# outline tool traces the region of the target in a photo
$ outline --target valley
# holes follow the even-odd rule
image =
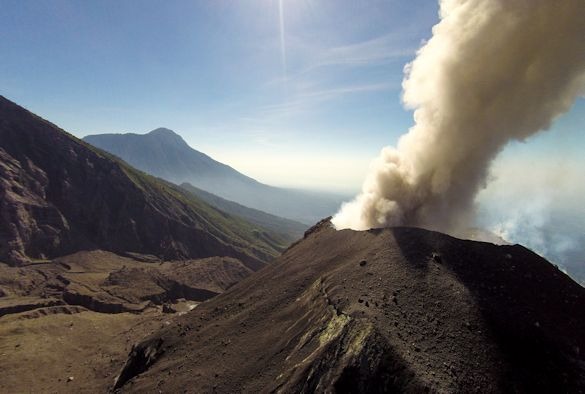
[[[164,128],[159,128],[144,134],[135,133],[90,135],[83,138],[84,141],[119,157],[137,169],[177,184],[187,183],[194,187],[235,203],[254,209],[302,223],[307,227],[325,217],[332,215],[344,200],[351,196],[294,189],[285,189],[263,184],[223,163],[218,162],[207,155],[192,148],[174,131]]]
[[[0,392],[19,392],[25,388],[33,392],[107,392],[119,372],[120,366],[135,342],[172,322],[178,316],[188,312],[204,301],[221,293],[253,272],[234,258],[213,258],[175,262],[163,262],[151,256],[122,257],[106,251],[78,252],[52,261],[37,262],[19,267],[12,267],[0,263],[0,365],[5,377],[0,382]]]

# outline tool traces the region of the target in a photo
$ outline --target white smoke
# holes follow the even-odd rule
[[[332,221],[337,228],[364,229],[395,225],[409,225],[426,227],[452,232],[460,225],[468,226],[475,195],[484,187],[491,162],[509,141],[522,140],[548,127],[555,118],[568,110],[585,87],[585,0],[440,0],[440,21],[433,29],[433,36],[419,51],[415,60],[405,68],[403,101],[407,107],[414,109],[415,125],[399,140],[397,148],[386,147],[374,162],[360,193],[353,202],[345,204]]]
[[[489,185],[477,195],[476,200],[480,208],[476,215],[477,224],[509,242],[523,245],[563,268],[578,282],[585,283],[585,207],[582,200],[585,195],[585,187],[583,171],[585,160],[576,153],[579,148],[575,148],[575,155],[571,155],[571,147],[564,157],[547,152],[547,156],[540,152],[528,154],[529,146],[505,151],[492,166]],[[530,162],[530,173],[527,177],[526,163]]]

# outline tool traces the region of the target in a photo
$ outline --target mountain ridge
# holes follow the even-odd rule
[[[519,245],[501,245],[457,239],[444,234],[416,228],[398,227],[357,232],[350,230],[335,231],[327,219],[307,231],[305,238],[291,247],[272,265],[239,283],[223,294],[202,304],[196,309],[134,346],[115,385],[122,392],[146,392],[162,385],[169,391],[204,392],[349,392],[356,393],[409,392],[578,392],[585,387],[585,355],[581,350],[585,345],[585,289],[541,257]]]
[[[227,200],[186,183],[182,183],[180,187],[195,195],[209,204],[229,214],[240,217],[250,222],[275,233],[283,238],[283,242],[289,244],[301,238],[308,226],[292,220],[283,218],[251,208],[249,208],[235,202]]]
[[[168,144],[170,142],[182,150],[181,154],[187,153],[195,155],[196,160],[203,162],[202,169],[207,171],[212,166],[217,166],[217,169],[222,172],[230,172],[230,174],[249,181],[259,183],[254,179],[238,172],[227,164],[221,163],[215,160],[208,155],[189,146],[185,140],[177,133],[165,127],[159,127],[145,134],[131,133],[111,133],[87,135],[81,139],[113,154],[128,162],[130,164],[137,163],[136,167],[139,169],[146,168],[146,172],[155,175],[157,171],[135,155],[139,153],[138,149],[153,149],[153,146],[139,146],[147,139],[155,139],[160,143]],[[162,169],[163,179],[167,179],[175,183],[181,183],[164,169]],[[191,170],[188,168],[181,168],[182,171]],[[123,141],[128,138],[132,140],[129,142]],[[107,141],[109,138],[116,141]],[[150,160],[154,157],[146,157]]]
[[[109,250],[117,253],[132,252],[154,254],[166,259],[209,257],[219,255],[229,255],[238,258],[257,269],[278,254],[284,246],[273,240],[268,232],[259,230],[243,220],[226,214],[208,205],[177,186],[138,171],[110,154],[77,139],[60,128],[0,96],[0,239],[0,259],[17,265],[32,259],[45,259],[93,248]]]
[[[83,140],[99,148],[114,154],[131,165],[143,171],[177,184],[187,183],[225,199],[236,202],[245,206],[306,224],[312,224],[321,219],[334,213],[344,200],[345,196],[294,189],[279,188],[261,183],[225,164],[217,161],[204,153],[192,148],[177,133],[165,128],[158,128],[146,134],[127,133],[123,134],[107,134],[87,135]]]

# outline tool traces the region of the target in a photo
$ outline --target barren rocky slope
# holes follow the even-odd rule
[[[523,247],[460,240],[439,233],[413,228],[399,228],[358,232],[348,230],[336,231],[325,220],[309,231],[304,239],[289,249],[272,265],[255,274],[221,295],[210,300],[133,348],[117,382],[117,388],[125,392],[317,392],[583,392],[585,385],[585,290],[547,261]]]
[[[40,392],[107,392],[111,386],[121,363],[135,342],[206,300],[224,291],[253,272],[235,258],[217,257],[176,262],[162,262],[147,256],[122,257],[105,251],[77,252],[55,260],[12,267],[0,262],[0,369],[2,373],[0,393]]]
[[[233,256],[256,270],[279,253],[283,245],[267,231],[238,218],[226,214],[210,206],[177,186],[137,171],[121,161],[71,136],[59,128],[0,96],[0,260],[12,264],[23,264],[36,259],[54,258],[81,250],[104,249],[119,253],[134,252],[153,254],[165,259],[196,258],[215,256]]]
[[[120,256],[104,251],[80,252],[51,261],[15,267],[0,263],[0,317],[53,306],[80,306],[86,309],[103,313],[142,312],[149,308],[183,299],[196,302],[204,301],[224,291],[253,272],[238,260],[227,257],[215,257],[198,260],[189,260],[173,262],[151,261],[147,262]]]

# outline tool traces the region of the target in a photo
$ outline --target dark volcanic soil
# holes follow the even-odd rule
[[[250,274],[251,270],[238,260],[226,257],[219,257],[177,262],[157,262],[146,256],[123,257],[104,251],[79,252],[53,261],[38,262],[15,268],[0,262],[0,393],[55,392],[87,393],[106,392],[111,387],[123,361],[133,344],[204,301],[222,292]]]
[[[182,299],[198,302],[204,301],[219,294],[251,274],[251,270],[238,260],[227,257],[216,257],[189,261],[148,263],[102,251],[78,252],[78,253],[51,261],[42,262],[14,268],[0,262],[0,317],[51,306],[62,305],[79,306],[100,313],[141,312],[160,305]]]
[[[290,248],[277,262],[183,316],[134,349],[117,383],[123,392],[284,392],[581,392],[585,390],[585,290],[548,262],[521,246],[503,246],[457,239],[438,233],[412,228],[398,228],[363,232],[335,231],[326,220],[308,232],[305,239]]]

